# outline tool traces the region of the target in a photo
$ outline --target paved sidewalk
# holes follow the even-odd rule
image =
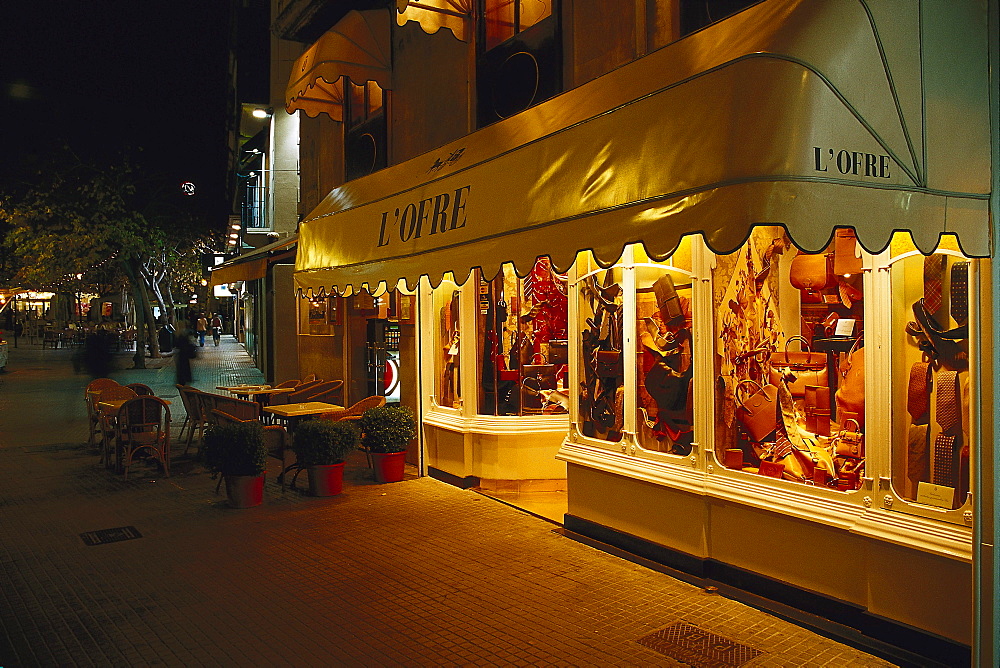
[[[388,485],[374,484],[362,458],[350,464],[344,494],[326,500],[279,488],[270,475],[263,507],[230,510],[198,462],[175,451],[173,476],[161,479],[153,467],[141,462],[130,481],[105,470],[87,444],[83,391],[87,378],[73,373],[70,350],[40,350],[21,341],[0,383],[0,666],[619,666],[740,665],[694,658],[710,639],[730,657],[744,644],[748,666],[885,666],[890,664],[749,607],[566,538],[552,524],[485,497],[423,477]],[[195,386],[212,391],[217,384],[262,380],[240,345],[227,335],[219,348],[205,347],[194,363]],[[171,360],[148,360],[150,369],[113,372],[119,382],[144,382],[172,402],[176,428],[183,418]],[[89,547],[81,538],[82,532],[133,526],[142,537]],[[677,641],[663,651],[688,659],[685,664],[637,641],[670,626]]]

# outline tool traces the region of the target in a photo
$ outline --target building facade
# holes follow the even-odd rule
[[[294,0],[277,4],[272,30],[295,59],[289,67],[283,107],[298,129],[299,224],[295,276],[298,371],[347,381],[347,401],[382,393],[416,409],[423,427],[409,459],[430,475],[462,486],[562,494],[567,532],[648,558],[695,577],[820,615],[842,634],[946,664],[995,665],[994,478],[994,226],[997,209],[997,2],[763,0],[758,3],[443,0],[338,5]]]

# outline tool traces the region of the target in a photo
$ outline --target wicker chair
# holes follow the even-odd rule
[[[131,383],[125,386],[132,388],[138,395],[143,396],[155,396],[154,391],[148,386],[144,384],[140,383]]]
[[[271,395],[270,405],[282,405],[307,401],[309,396],[317,391],[313,389],[317,387],[324,381],[313,381],[309,383],[303,383],[297,386],[294,392]]]
[[[337,421],[355,421],[359,420],[365,411],[371,408],[379,407],[384,405],[386,401],[384,396],[371,396],[358,401],[353,405],[340,411],[333,411],[321,414],[319,418]],[[365,452],[368,465],[372,467],[372,461],[371,454],[366,448],[362,447]]]
[[[169,408],[165,401],[154,396],[138,396],[125,402],[117,412],[117,443],[116,454],[119,469],[124,468],[124,476],[127,481],[132,461],[136,453],[144,450],[153,454],[161,465],[165,476],[169,478],[170,413]]]
[[[264,425],[264,440],[269,456],[281,461],[281,474],[277,477],[283,487],[284,473],[287,469],[293,467],[295,463],[295,456],[288,443],[288,436],[284,427],[277,425]],[[251,418],[243,418],[218,409],[212,409],[211,416],[212,424],[224,424],[256,421]]]
[[[100,413],[97,408],[97,402],[99,401],[100,393],[105,389],[119,386],[119,383],[109,378],[99,378],[90,382],[85,389],[85,397],[88,419],[88,445],[92,446],[96,445],[96,435],[101,432],[101,418]]]
[[[117,435],[117,413],[106,410],[100,410],[99,402],[134,399],[138,396],[134,390],[124,386],[118,385],[101,390],[99,397],[95,403],[99,413],[102,436],[102,455],[101,460],[108,469],[112,466],[111,456],[113,452]]]
[[[294,388],[301,384],[302,381],[295,379],[290,379],[272,386],[275,388]]]

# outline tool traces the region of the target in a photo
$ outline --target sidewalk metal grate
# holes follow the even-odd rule
[[[671,658],[681,661],[695,668],[733,668],[741,666],[763,652],[685,623],[677,623],[641,638],[637,642],[642,645]]]
[[[133,526],[126,526],[124,527],[112,528],[81,533],[80,536],[86,545],[90,546],[110,543],[133,539],[141,538],[142,534]]]

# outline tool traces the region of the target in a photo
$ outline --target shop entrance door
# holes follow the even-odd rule
[[[400,403],[400,327],[397,323],[381,318],[371,318],[367,324],[367,384],[369,396],[386,396],[386,403]]]

